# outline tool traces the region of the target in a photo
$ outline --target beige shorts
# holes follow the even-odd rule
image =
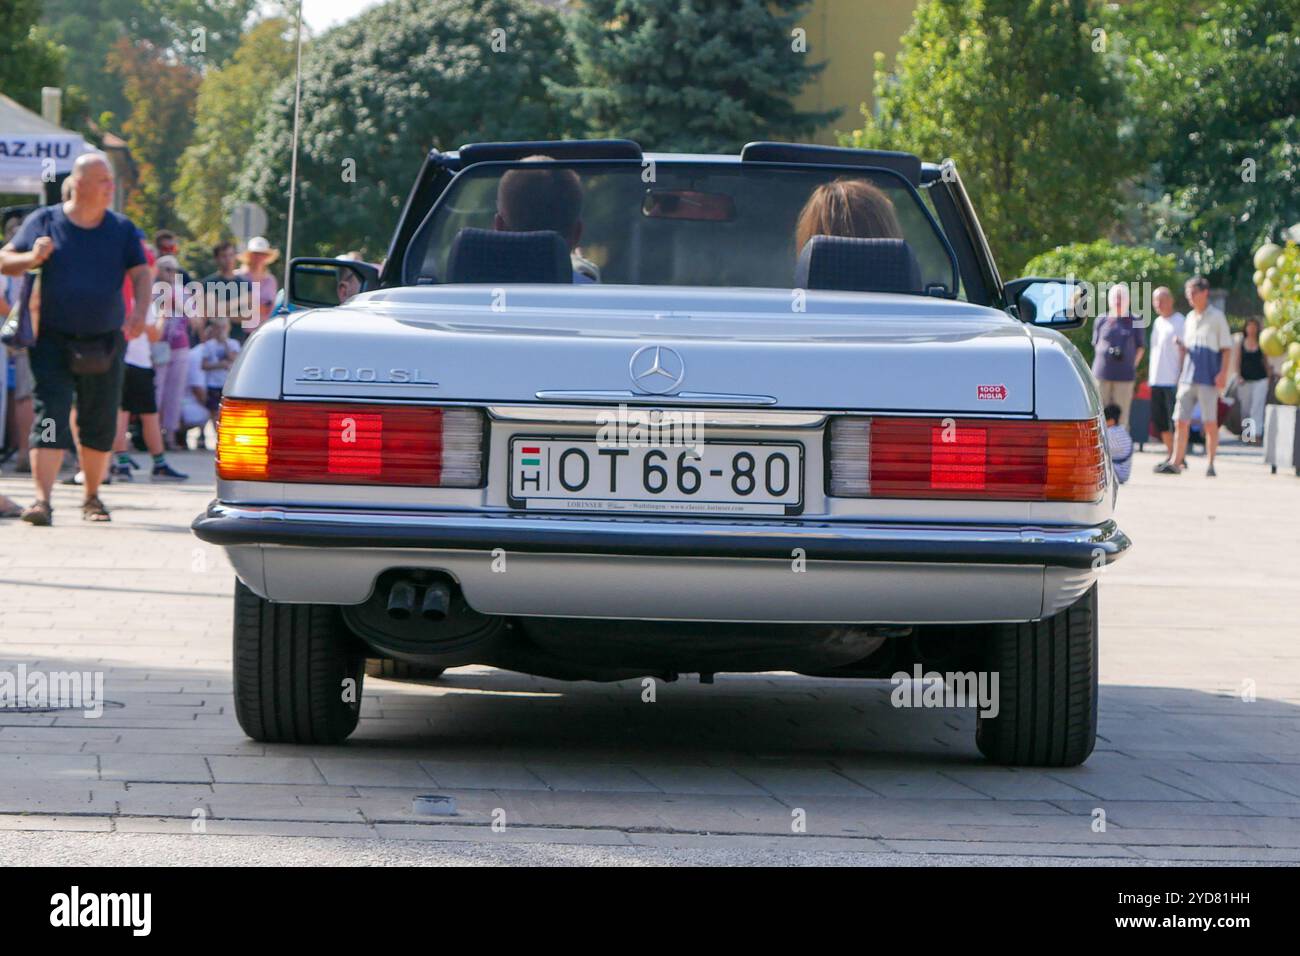
[[[1176,417],[1178,421],[1191,421],[1195,406],[1200,403],[1202,421],[1207,424],[1217,424],[1218,389],[1213,385],[1183,383],[1178,386],[1176,398]]]

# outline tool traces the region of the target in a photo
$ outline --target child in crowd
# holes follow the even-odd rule
[[[1133,443],[1127,427],[1120,424],[1121,410],[1120,405],[1112,403],[1107,405],[1104,410],[1106,425],[1106,440],[1117,479],[1121,484],[1126,483],[1130,476],[1133,450]]]
[[[188,448],[188,436],[190,431],[197,428],[199,432],[197,443],[197,448],[207,448],[204,433],[204,427],[211,418],[211,414],[207,407],[207,378],[202,366],[205,354],[200,346],[192,350],[187,363],[189,367],[186,392],[181,405],[181,429],[186,440],[184,444]]]
[[[240,343],[229,336],[230,326],[229,319],[224,316],[214,316],[209,319],[206,339],[200,347],[203,357],[201,366],[206,375],[207,407],[211,414],[214,427],[219,428],[219,412],[222,393],[229,371],[240,351]]]
[[[159,314],[151,303],[144,331],[127,341],[124,363],[124,378],[115,444],[116,460],[110,471],[111,479],[118,481],[131,481],[134,464],[127,450],[127,432],[130,416],[139,415],[142,436],[152,459],[151,480],[157,482],[174,482],[186,480],[188,476],[171,467],[166,460],[159,410],[156,399],[155,371],[151,358],[151,346],[164,338],[166,317]]]

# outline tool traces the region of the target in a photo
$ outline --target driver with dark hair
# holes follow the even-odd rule
[[[599,268],[577,252],[583,229],[582,214],[583,191],[580,179],[574,170],[552,166],[539,166],[535,168],[515,168],[506,172],[499,181],[497,192],[497,209],[493,226],[495,230],[518,232],[553,231],[559,234],[570,250],[575,283],[599,282]],[[536,153],[523,159],[524,163],[553,163],[553,157]]]

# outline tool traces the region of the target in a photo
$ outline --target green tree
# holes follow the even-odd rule
[[[799,138],[839,115],[798,111],[791,102],[824,66],[813,62],[792,33],[808,0],[584,0],[570,16],[569,25],[577,60],[578,82],[567,86],[553,81],[552,86],[591,136],[628,137],[649,149],[735,153],[745,142],[766,138]]]
[[[262,114],[276,86],[293,72],[294,52],[290,23],[282,18],[263,20],[246,33],[228,65],[205,75],[198,91],[194,137],[180,159],[176,193],[176,209],[189,234],[205,251],[228,234],[226,219],[232,206],[236,183],[252,149],[258,116]]]
[[[865,114],[864,127],[841,137],[845,145],[906,150],[932,160],[954,158],[1005,274],[1014,276],[1032,255],[1063,243],[1092,240],[1104,234],[1117,215],[1121,182],[1138,164],[1119,137],[1125,101],[1112,56],[1092,31],[1098,28],[1099,4],[1094,0],[923,0],[902,42],[893,75],[886,72],[878,54],[875,90],[878,115]]]
[[[257,0],[44,0],[41,22],[52,38],[77,55],[68,58],[66,79],[74,94],[72,101],[83,105],[78,116],[65,109],[69,124],[84,128],[87,121],[108,110],[123,118],[130,112],[122,78],[108,67],[110,55],[117,40],[143,41],[162,51],[170,60],[182,62],[199,71],[221,66],[233,52],[239,40],[241,27]]]
[[[41,104],[41,87],[46,86],[57,86],[61,84],[65,63],[64,53],[57,44],[37,23],[40,11],[39,0],[10,0],[0,18],[0,91],[29,109],[39,112]]]
[[[543,84],[542,77],[570,78],[561,25],[554,11],[528,0],[392,0],[322,35],[303,51],[301,116],[294,251],[305,254],[360,249],[372,258],[383,253],[418,166],[431,147],[450,149],[471,141],[554,137],[565,129],[564,117]],[[269,233],[282,243],[288,203],[294,82],[290,77],[276,88],[257,122],[258,132],[239,183],[238,198],[262,203],[273,221]]]
[[[1252,250],[1300,218],[1300,17],[1300,0],[1140,0],[1113,9],[1113,36],[1124,53],[1139,141],[1145,145],[1155,199],[1147,219],[1147,234],[1153,243],[1168,243],[1186,251],[1191,267],[1236,293],[1238,302],[1251,301]]]
[[[179,59],[197,70],[216,69],[227,63],[242,42],[243,25],[258,5],[257,0],[144,0],[146,15],[153,19],[161,36],[161,41]]]
[[[127,212],[139,226],[147,231],[175,225],[174,204],[177,168],[180,158],[192,135],[194,106],[199,82],[199,75],[186,64],[170,60],[162,50],[146,41],[131,42],[120,37],[109,54],[108,67],[121,79],[130,114],[122,126],[138,171],[138,181],[127,201]]]

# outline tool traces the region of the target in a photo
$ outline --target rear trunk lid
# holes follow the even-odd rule
[[[283,386],[285,397],[369,398],[507,403],[578,402],[765,406],[800,409],[1017,414],[1033,412],[1033,348],[1025,327],[1000,312],[967,303],[916,296],[808,292],[804,300],[785,290],[589,286],[437,286],[384,290],[361,296],[336,309],[311,311],[294,318],[287,331]]]

